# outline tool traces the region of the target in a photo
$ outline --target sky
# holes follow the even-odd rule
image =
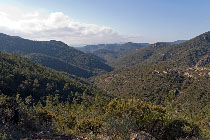
[[[79,46],[91,44],[137,42],[144,42],[153,43],[163,41],[165,42],[179,40],[187,40],[205,32],[210,31],[210,0],[131,0],[0,0],[0,32],[11,35],[20,36],[24,38],[35,40],[57,40],[62,41],[70,45]]]

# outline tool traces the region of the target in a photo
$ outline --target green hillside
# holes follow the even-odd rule
[[[1,77],[0,78],[1,83],[0,84],[0,90],[1,94],[4,94],[9,96],[13,96],[20,93],[21,97],[33,96],[31,97],[35,100],[38,100],[49,95],[53,95],[57,94],[63,98],[63,99],[68,98],[71,100],[74,98],[80,98],[83,94],[84,93],[92,95],[93,93],[91,88],[83,81],[79,79],[74,77],[70,77],[69,75],[60,73],[56,71],[49,68],[44,67],[40,65],[36,64],[32,62],[27,59],[12,54],[0,52],[0,64],[1,68],[0,73]]]
[[[6,140],[9,139],[88,139],[105,139],[109,138],[114,139],[129,139],[133,133],[139,133],[139,135],[149,137],[155,139],[161,139],[166,140],[168,139],[201,137],[200,130],[198,126],[181,118],[174,119],[169,116],[164,107],[154,105],[150,103],[143,102],[138,99],[133,98],[124,100],[125,99],[110,98],[112,97],[101,93],[99,95],[98,90],[92,88],[83,81],[79,79],[53,70],[34,63],[27,59],[8,53],[0,52],[0,66],[1,64],[0,74],[0,139]]]
[[[210,127],[208,123],[210,120],[209,116],[210,116],[210,67],[200,67],[196,68],[184,67],[175,67],[175,65],[165,64],[159,64],[157,65],[140,65],[122,69],[116,70],[114,72],[96,77],[93,81],[96,86],[104,90],[110,95],[114,96],[118,98],[122,98],[126,99],[128,98],[135,97],[144,101],[168,107],[172,114],[175,118],[180,117],[186,118],[191,121],[201,125],[204,131],[210,130]]]
[[[101,75],[91,80],[97,87],[102,89],[110,95],[120,98],[124,98],[135,97],[144,101],[151,102],[155,104],[166,106],[167,109],[170,110],[173,117],[182,117],[186,118],[192,122],[195,122],[201,126],[205,134],[209,136],[210,127],[208,122],[210,121],[209,115],[210,111],[210,69],[209,65],[210,63],[209,59],[210,49],[210,31],[186,42],[176,45],[171,45],[160,43],[155,44],[131,55],[126,57],[127,59],[121,59],[119,65],[124,68],[119,68],[114,71],[107,74]]]
[[[209,124],[210,120],[210,80],[209,45],[208,33],[204,34],[184,43],[173,45],[166,43],[157,43],[129,54],[127,62],[122,58],[117,69],[112,72],[97,76],[90,79],[91,84],[77,77],[76,76],[88,77],[92,75],[85,70],[100,73],[100,69],[88,69],[95,65],[100,65],[101,60],[98,56],[82,53],[77,62],[73,64],[66,62],[70,57],[41,53],[23,53],[27,50],[17,53],[29,58],[29,59],[5,52],[0,52],[0,121],[0,139],[19,139],[23,138],[38,139],[58,137],[56,139],[71,139],[75,138],[102,139],[128,139],[134,134],[154,139],[173,140],[184,138],[210,138],[210,128]],[[61,46],[62,42],[51,41],[49,42],[37,42],[43,44],[51,44],[57,49],[56,45]],[[93,64],[89,63],[89,58],[91,62],[98,61]],[[80,61],[83,66],[78,67]],[[45,67],[39,64],[42,64],[51,68]],[[56,71],[50,68],[58,70],[63,72]],[[16,40],[21,38],[14,37]],[[72,76],[67,73],[75,74]]]
[[[180,44],[176,45],[170,45],[159,50],[151,57],[147,60],[146,59],[146,63],[151,64],[157,63],[165,61],[172,61],[176,63],[177,65],[194,66],[201,60],[205,58],[207,59],[203,61],[208,61],[208,59],[210,52],[210,32],[207,32],[194,38],[190,40]]]
[[[161,42],[157,42],[159,43],[156,43],[147,47],[143,48],[131,53],[127,53],[129,54],[123,56],[123,57],[116,59],[115,60],[111,62],[111,66],[112,65],[116,67],[125,67],[132,66],[137,64],[141,64],[142,63],[149,58],[157,51],[162,48],[166,47],[166,46],[170,44],[162,42]]]
[[[41,64],[44,66],[49,67],[58,71],[63,71],[75,76],[87,78],[92,76],[92,73],[86,70],[73,65],[62,60],[42,54],[30,54],[26,56],[28,58],[34,62]]]
[[[112,69],[109,65],[105,64],[102,60],[92,55],[85,53],[82,52],[69,46],[62,42],[53,40],[49,41],[33,41],[25,39],[18,37],[9,36],[4,34],[0,34],[0,51],[6,51],[14,53],[16,53],[23,56],[33,54],[41,54],[46,56],[48,57],[42,57],[43,62],[42,64],[46,64],[46,66],[51,66],[52,69],[54,67],[51,65],[54,61],[52,59],[48,59],[48,58],[52,58],[52,57],[63,61],[58,65],[64,65],[59,69],[62,71],[68,72],[75,71],[74,69],[66,71],[65,67],[71,68],[67,65],[72,65],[78,69],[81,69],[78,74],[72,73],[70,73],[81,77],[85,75],[87,77],[98,74],[98,73],[103,72],[111,71]],[[38,57],[34,57],[32,60],[36,61],[34,62],[39,62],[39,60],[34,59]],[[81,74],[82,75],[79,74],[83,71],[85,72]],[[45,58],[47,58],[47,60],[43,60]],[[89,73],[89,75],[85,74]],[[67,66],[65,64],[66,62]]]
[[[123,67],[130,66],[138,64],[155,64],[165,62],[172,62],[172,61],[178,65],[193,66],[194,66],[201,60],[205,61],[209,63],[210,45],[210,32],[207,32],[183,43],[175,44],[174,45],[170,43],[156,43],[148,47],[141,49],[136,52],[127,55],[114,61],[112,65],[116,67]]]

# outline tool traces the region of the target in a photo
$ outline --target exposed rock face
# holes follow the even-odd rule
[[[203,40],[210,40],[210,38],[208,34],[204,34],[203,36]]]
[[[208,64],[210,64],[210,56],[208,55],[205,56],[201,59],[200,60],[196,65],[196,67],[202,67]]]
[[[148,133],[147,133],[143,131],[142,131],[138,133],[135,133],[131,134],[130,140],[156,140],[156,138],[155,138]]]

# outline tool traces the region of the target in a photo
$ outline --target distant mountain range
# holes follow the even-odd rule
[[[121,44],[105,44],[93,45],[89,45],[82,47],[76,49],[78,49],[84,52],[87,52],[95,55],[104,59],[109,63],[115,60],[116,59],[120,58],[125,55],[135,51],[141,48],[143,48],[149,45],[149,43],[137,43],[127,42],[129,43]]]
[[[78,49],[84,52],[87,52],[95,55],[102,58],[107,61],[107,63],[112,65],[117,62],[114,61],[121,61],[121,57],[122,58],[126,56],[130,56],[130,54],[141,51],[142,49],[147,47],[151,45],[148,43],[137,43],[127,42],[129,43],[119,44],[105,44],[93,45],[89,45],[82,47],[76,47],[76,49]],[[179,44],[184,42],[187,40],[176,40],[178,41],[171,42],[167,42],[164,44]],[[115,64],[114,66],[116,66]]]
[[[19,54],[19,55],[27,57],[34,61],[54,69],[57,70],[66,72],[80,77],[84,77],[87,78],[102,72],[108,72],[112,70],[112,67],[104,63],[102,59],[90,54],[82,52],[74,48],[69,46],[62,42],[53,40],[49,41],[34,41],[26,39],[24,39],[20,37],[6,35],[1,33],[0,36],[0,51],[6,51]]]

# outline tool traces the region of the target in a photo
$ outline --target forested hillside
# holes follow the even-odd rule
[[[118,99],[107,95],[89,86],[86,82],[74,77],[53,70],[34,63],[27,59],[8,53],[0,52],[1,77],[0,78],[0,139],[53,139],[109,139],[129,139],[134,134],[140,137],[146,137],[154,139],[161,139],[165,140],[170,139],[187,138],[197,138],[201,136],[200,129],[198,126],[188,122],[181,118],[170,118],[164,107],[154,105],[150,103],[147,103],[133,97],[130,99]],[[184,130],[185,126],[190,130]]]
[[[157,43],[149,47],[143,49],[131,55],[126,57],[128,59],[121,59],[119,66],[124,66],[123,68],[119,68],[112,72],[107,74],[96,77],[92,81],[96,86],[102,89],[111,95],[121,98],[135,97],[145,101],[165,106],[170,110],[174,117],[183,117],[200,125],[203,129],[204,133],[209,136],[210,132],[210,127],[208,122],[210,121],[209,115],[210,111],[210,69],[209,65],[210,63],[209,59],[210,51],[210,42],[209,38],[210,32],[207,32],[187,42],[176,45],[170,45],[163,43]]]
[[[132,53],[119,59],[114,61],[113,65],[117,67],[124,67],[133,65],[138,64],[155,64],[163,62],[173,62],[178,65],[193,66],[195,66],[200,60],[207,61],[209,60],[210,48],[210,32],[207,32],[203,34],[190,40],[183,43],[171,45],[170,43],[156,43],[148,47],[142,49],[132,54]]]
[[[209,130],[210,127],[208,123],[210,120],[209,116],[210,116],[210,67],[199,67],[195,68],[185,67],[176,67],[173,65],[167,64],[157,64],[159,65],[148,66],[140,65],[115,71],[105,75],[99,76],[93,80],[94,84],[99,88],[103,89],[110,95],[120,98],[124,98],[135,97],[144,101],[165,106],[169,106],[172,114],[176,117],[183,117],[188,119],[199,124],[203,127],[204,131]],[[205,133],[209,134],[209,131]]]
[[[53,40],[49,41],[33,41],[25,39],[18,37],[9,36],[4,34],[0,34],[0,51],[6,51],[16,53],[23,56],[33,54],[30,58],[35,62],[39,62],[44,65],[48,66],[52,68],[56,68],[56,70],[60,70],[66,72],[74,72],[69,74],[74,74],[78,76],[83,77],[83,76],[87,77],[98,74],[98,73],[103,72],[111,71],[112,69],[109,65],[105,64],[102,60],[90,54],[84,53],[69,46],[62,42]],[[39,57],[34,57],[33,58],[34,54],[40,55],[41,54],[46,56],[48,57],[42,57],[42,61],[38,60],[35,59]],[[62,66],[59,69],[51,64],[57,59],[59,64],[57,64]],[[66,70],[65,66],[66,67],[71,68],[71,67],[74,69],[70,70]],[[75,73],[75,69],[78,69],[79,73]],[[49,59],[49,58],[53,58],[54,59]],[[45,60],[43,59],[48,58]]]
[[[162,48],[166,47],[166,46],[170,44],[163,42],[159,42],[154,44],[153,44],[149,46],[138,50],[132,53],[130,53],[126,55],[111,62],[112,65],[117,68],[120,67],[127,67],[142,63],[149,58],[157,51]]]
[[[194,66],[200,61],[208,61],[208,58],[210,54],[210,32],[207,32],[186,42],[178,45],[166,46],[168,47],[163,48],[158,51],[150,58],[145,62],[151,64],[158,63],[164,61],[174,61],[176,64],[181,65],[190,66]],[[210,62],[206,62],[207,64]]]
[[[76,66],[66,62],[60,59],[46,55],[42,54],[34,53],[36,54],[32,53],[31,54],[24,56],[26,57],[33,61],[34,62],[41,64],[47,67],[49,67],[58,71],[63,71],[75,76],[87,78],[92,76],[92,73],[91,72],[86,70],[87,69],[80,68]]]
[[[37,139],[46,138],[50,139],[54,138],[59,139],[83,139],[84,137],[90,139],[128,139],[131,137],[145,137],[153,139],[174,140],[182,138],[209,138],[210,104],[210,84],[209,33],[204,34],[184,43],[173,45],[166,43],[156,43],[131,53],[123,58],[115,59],[117,69],[112,72],[91,78],[89,83],[77,77],[88,77],[93,76],[91,72],[96,70],[87,71],[92,64],[88,63],[91,58],[100,63],[93,63],[96,65],[104,64],[101,58],[77,51],[82,56],[78,58],[75,53],[70,55],[78,59],[73,65],[65,60],[73,61],[67,55],[68,50],[66,45],[61,42],[54,41],[46,42],[34,42],[52,47],[52,54],[37,51],[36,53],[29,52],[28,48],[20,48],[21,52],[14,52],[28,58],[24,58],[17,55],[5,52],[0,52],[0,64],[1,68],[0,73],[0,109],[1,115],[0,128],[0,139],[17,139],[24,138]],[[62,44],[66,52],[61,53],[54,53]],[[7,46],[17,46],[10,43]],[[16,37],[11,37],[15,39],[23,39]],[[64,71],[66,72],[59,72],[54,70]],[[78,68],[77,65],[84,65]],[[61,54],[67,54],[62,57]],[[49,68],[42,66],[43,65],[48,66]]]
[[[63,98],[64,99],[69,98],[69,100],[74,100],[72,99],[77,98],[79,99],[84,93],[87,94],[91,95],[95,94],[92,91],[91,87],[86,84],[86,82],[79,79],[66,74],[60,73],[56,71],[49,68],[44,67],[38,64],[36,64],[25,58],[19,57],[19,56],[8,53],[0,52],[0,68],[1,66],[0,75],[0,82],[1,80],[0,86],[0,90],[1,94],[4,94],[9,96],[13,96],[17,94],[17,93],[21,95],[20,96],[24,98],[28,96],[32,96],[33,100],[37,101],[43,97],[45,97],[48,95],[53,95],[57,94]]]
[[[6,0],[0,0],[0,140],[210,140],[210,15],[210,0],[170,0],[92,0]]]

